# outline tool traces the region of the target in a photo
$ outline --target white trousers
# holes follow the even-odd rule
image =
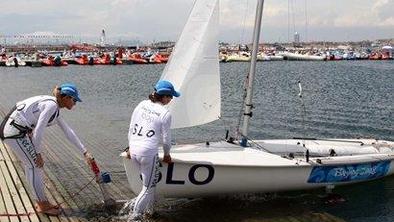
[[[151,156],[140,156],[132,154],[131,156],[132,166],[137,168],[141,174],[143,187],[141,191],[137,197],[135,201],[133,212],[134,215],[140,215],[147,212],[152,211],[154,206],[155,200],[155,191],[156,185],[159,179],[159,159],[158,154]]]
[[[35,195],[35,201],[47,201],[44,191],[43,174],[43,168],[38,168],[35,163],[37,156],[36,150],[29,137],[26,134],[24,137],[15,139],[5,139],[3,142],[15,153],[18,158],[22,163],[25,169],[25,175],[28,183],[32,186],[32,190]],[[7,123],[4,129],[4,134],[5,136],[18,134],[19,131]]]

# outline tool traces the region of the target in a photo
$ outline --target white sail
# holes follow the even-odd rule
[[[172,128],[180,128],[201,125],[218,119],[220,115],[221,98],[220,91],[220,80],[218,50],[218,40],[219,16],[218,12],[219,8],[218,0],[197,0],[195,4],[188,20],[176,45],[168,63],[163,72],[161,79],[171,81],[176,89],[180,91],[181,97],[174,99],[170,104],[169,108],[172,115]]]

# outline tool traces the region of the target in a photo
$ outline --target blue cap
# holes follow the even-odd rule
[[[75,85],[76,84],[70,83],[65,83],[60,86],[60,93],[64,95],[70,96],[77,100],[77,101],[81,102],[83,101],[79,98],[79,94],[77,89]]]
[[[177,97],[181,96],[180,95],[180,93],[175,90],[174,87],[171,82],[164,80],[159,80],[156,84],[154,88],[157,94],[162,95],[167,95]]]

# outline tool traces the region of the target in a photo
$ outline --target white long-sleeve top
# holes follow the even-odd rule
[[[169,154],[171,146],[171,133],[170,129],[171,123],[171,115],[169,111],[160,103],[154,103],[149,100],[145,100],[140,102],[134,110],[131,118],[128,136],[130,153],[142,156],[149,156],[156,155],[158,152],[159,143],[162,141],[163,145],[164,154],[167,155]]]
[[[32,141],[35,147],[37,153],[41,153],[41,145],[45,127],[50,126],[56,124],[60,127],[69,141],[79,149],[83,153],[87,152],[84,146],[74,132],[60,116],[59,113],[59,107],[57,103],[56,98],[52,96],[35,96],[19,102],[16,105],[17,109],[11,114],[10,118],[14,120],[18,124],[22,126],[27,127],[33,130]]]

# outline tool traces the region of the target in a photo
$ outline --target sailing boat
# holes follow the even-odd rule
[[[208,143],[186,144],[173,146],[171,153],[173,163],[163,164],[160,168],[160,180],[155,191],[160,195],[166,197],[196,197],[225,194],[230,194],[285,191],[325,187],[330,188],[334,186],[371,180],[393,174],[394,148],[394,142],[368,139],[327,139],[323,140],[309,139],[258,140],[252,141],[247,136],[252,105],[252,90],[258,47],[258,42],[264,0],[258,0],[253,38],[253,47],[250,72],[248,78],[247,95],[244,104],[244,121],[241,141],[220,141]],[[169,108],[173,118],[173,128],[189,127],[204,124],[218,119],[220,115],[220,85],[217,31],[218,27],[218,0],[197,0],[167,65],[164,70],[161,79],[170,80],[182,93],[182,97],[172,102]],[[126,153],[122,153],[127,176],[132,190],[136,195],[140,192],[142,185],[138,169],[133,168],[130,160],[126,158]]]

